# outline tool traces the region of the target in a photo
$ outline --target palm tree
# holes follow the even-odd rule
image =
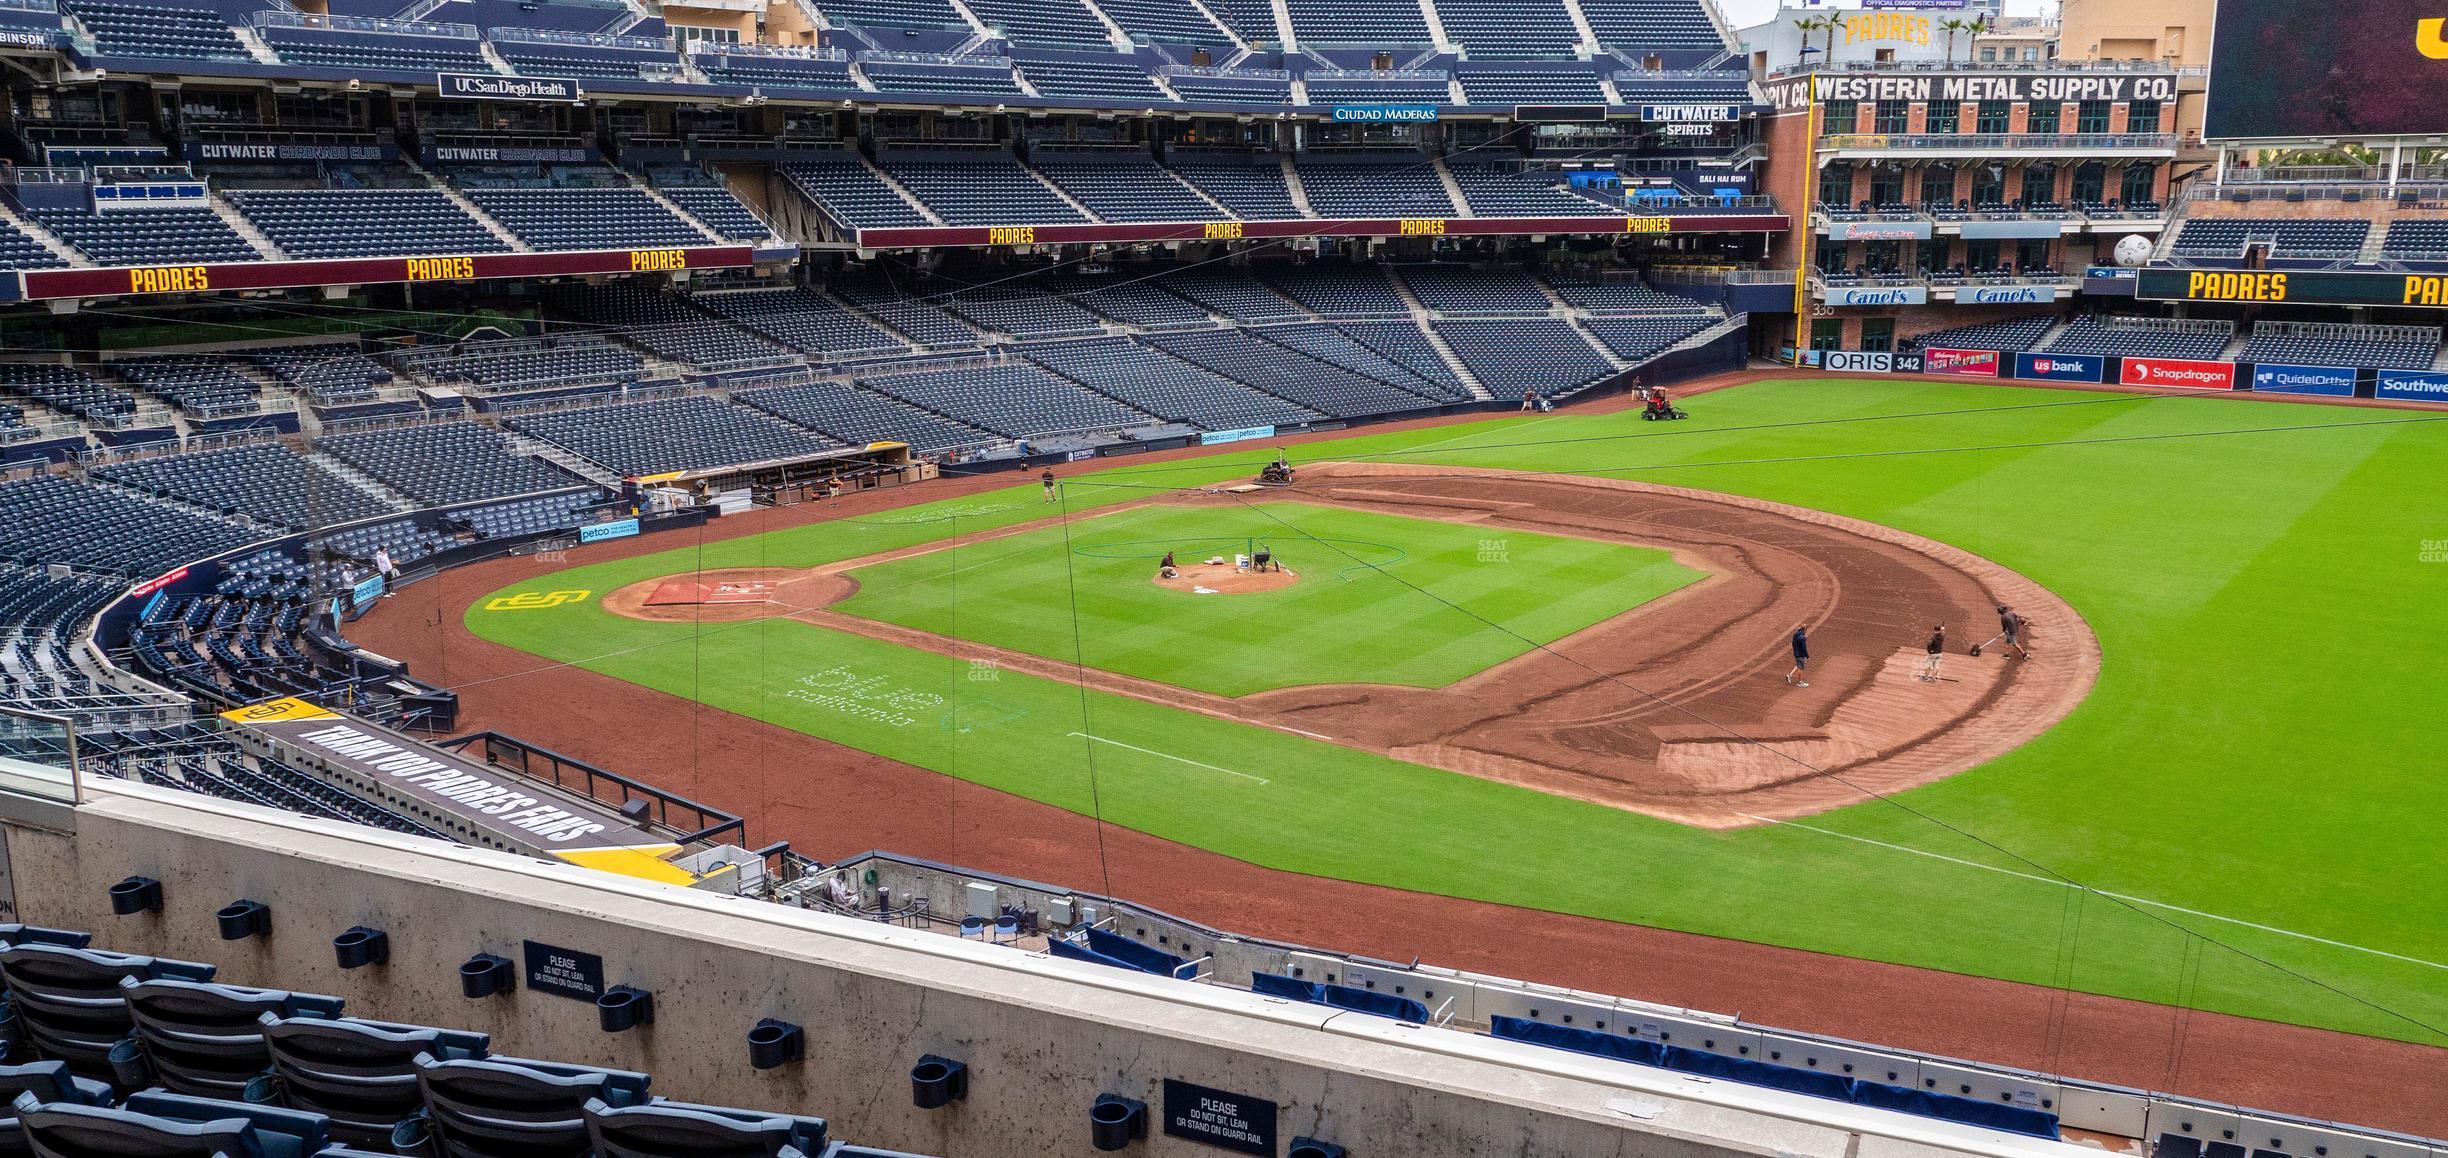
[[[1827,37],[1823,57],[1832,61],[1833,53],[1833,39],[1837,32],[1846,29],[1849,25],[1849,20],[1840,14],[1831,12],[1826,18]]]
[[[1946,33],[1946,57],[1948,61],[1953,62],[1953,51],[1958,33],[1969,34],[1975,23],[1959,18],[1949,18],[1939,22],[1939,28]]]
[[[1798,17],[1793,24],[1802,35],[1803,41],[1802,55],[1807,56],[1811,34],[1829,26],[1830,18],[1817,16]]]

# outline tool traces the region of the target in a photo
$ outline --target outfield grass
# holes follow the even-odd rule
[[[856,569],[860,591],[835,611],[1226,696],[1311,684],[1372,683],[1440,687],[1606,619],[1703,577],[1660,550],[1510,531],[1494,540],[1480,527],[1296,503],[1272,502],[1230,507],[1147,506]],[[1168,550],[1184,562],[1245,551],[1263,541],[1300,577],[1290,588],[1229,595],[1198,595],[1156,585],[1151,576]]]
[[[2406,412],[1877,381],[1767,383],[1701,396],[1685,424],[1566,414],[1367,436],[1304,449],[1306,460],[1377,454],[1410,461],[1579,471],[1747,494],[1885,523],[1977,551],[2048,585],[2082,612],[2101,640],[2105,662],[2096,691],[2067,721],[2019,751],[1946,782],[1792,824],[1716,834],[1006,672],[984,684],[951,659],[790,622],[701,626],[620,619],[588,604],[516,613],[469,612],[470,628],[492,640],[1082,812],[1095,790],[1105,820],[1287,870],[2448,1045],[2448,851],[2437,831],[2448,797],[2434,747],[2441,692],[2437,643],[2448,625],[2448,563],[2424,562],[2425,543],[2448,539],[2448,423]],[[694,566],[805,566],[1041,517],[1046,509],[1021,491],[576,569],[503,589],[611,588]],[[1072,510],[1249,472],[1267,451],[1219,459],[1125,467],[1067,485]],[[841,691],[851,675],[911,694],[883,713]]]

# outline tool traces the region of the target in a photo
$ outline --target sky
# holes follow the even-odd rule
[[[1780,8],[1780,0],[1711,0],[1721,8],[1731,26],[1738,29],[1752,26],[1769,20]],[[2036,15],[2054,11],[2057,5],[2051,0],[2005,0],[2004,9],[2007,15],[2017,16]],[[1867,6],[1859,0],[1836,0],[1836,2],[1817,5],[1823,9],[1854,9]]]

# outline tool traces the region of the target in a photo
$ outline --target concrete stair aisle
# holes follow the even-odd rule
[[[1629,368],[1634,364],[1621,356],[1604,342],[1585,328],[1582,318],[1575,317],[1565,319],[1569,328],[1611,365],[1618,370]]]
[[[946,224],[941,217],[894,177],[871,159],[862,156],[858,159],[876,179],[890,189],[914,210],[920,214],[931,224],[940,226]]]
[[[705,222],[695,217],[661,191],[654,188],[632,173],[629,177],[633,186],[643,192],[648,198],[695,228],[713,244],[731,244],[719,232]]]
[[[1103,27],[1115,51],[1126,53],[1133,51],[1134,46],[1127,32],[1092,0],[1082,0],[1082,4]]]
[[[273,241],[234,207],[217,195],[208,195],[207,204],[215,215],[267,260],[282,260],[288,257]]]
[[[330,454],[317,450],[310,450],[305,457],[321,466],[362,493],[396,509],[407,511],[417,509],[421,504],[415,498],[397,490]]]
[[[1184,0],[1188,6],[1215,25],[1221,35],[1240,53],[1246,53],[1250,48],[1249,42],[1235,29],[1225,21],[1203,0]]]
[[[1277,27],[1277,37],[1281,51],[1288,53],[1298,51],[1294,27],[1287,0],[1271,0],[1271,8]]]
[[[1597,37],[1578,0],[1561,0],[1577,34],[1577,46],[1584,55],[1595,56],[1602,51]],[[1618,103],[1611,85],[1602,83],[1602,87],[1608,88],[1609,104]]]
[[[509,449],[514,453],[542,459],[598,485],[617,489],[624,480],[618,474],[555,444],[513,431],[505,427],[501,431],[505,436]]]
[[[1307,196],[1305,186],[1295,165],[1289,155],[1279,156],[1279,162],[1292,203],[1305,217],[1314,218],[1318,216]]]
[[[1104,218],[1096,214],[1087,206],[1043,174],[1023,163],[1023,169],[1043,187],[1076,212],[1080,213],[1085,219],[1094,222],[1105,222]]]
[[[1460,357],[1447,340],[1425,318],[1415,317],[1412,321],[1425,337],[1429,345],[1463,385],[1479,400],[1493,400],[1493,394]]]
[[[1446,194],[1452,201],[1456,216],[1468,218],[1476,215],[1454,176],[1441,157],[1432,157],[1431,166]]]
[[[419,165],[405,150],[401,150],[400,162],[417,172],[427,180],[449,200],[481,225],[491,234],[516,252],[533,252],[532,248],[501,223],[486,213],[460,190]]]
[[[1422,14],[1435,46],[1439,52],[1452,52],[1458,48],[1447,33],[1434,0],[1419,0]]]
[[[252,59],[259,64],[278,66],[284,64],[270,46],[252,29],[233,23],[231,31],[236,38],[246,49]]]
[[[0,219],[32,239],[56,257],[76,265],[91,265],[91,261],[53,233],[21,214],[4,202],[0,202]]]

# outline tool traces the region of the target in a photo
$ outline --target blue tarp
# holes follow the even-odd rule
[[[1144,945],[1129,938],[1100,929],[1090,928],[1087,932],[1089,949],[1102,955],[1119,960],[1141,971],[1172,977],[1182,977],[1182,967],[1187,963],[1184,958]]]
[[[1252,992],[1423,1024],[1428,1021],[1428,1011],[1422,1002],[1358,987],[1307,982],[1287,976],[1263,973],[1252,973]]]
[[[1602,1033],[1499,1015],[1491,1018],[1491,1034],[1496,1037],[1825,1098],[2041,1138],[2058,1138],[2057,1115],[2036,1109],[1842,1077],[1836,1074],[1649,1042],[1627,1035]]]

